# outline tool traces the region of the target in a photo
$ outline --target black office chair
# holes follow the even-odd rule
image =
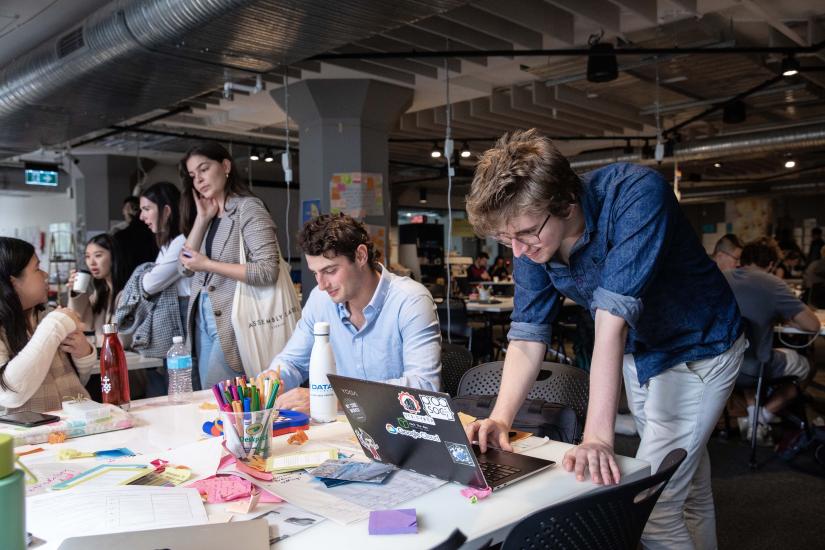
[[[656,474],[641,480],[605,489],[594,494],[545,508],[529,516],[516,525],[507,536],[501,550],[512,550],[528,548],[615,550],[636,550],[646,523],[653,508],[665,486],[687,455],[684,449],[675,449],[666,456]]]
[[[436,304],[443,340],[455,344],[462,344],[475,355],[483,355],[489,344],[482,341],[481,344],[474,342],[480,334],[486,332],[486,325],[482,322],[470,321],[466,309],[466,305],[462,299],[450,298],[449,302],[445,300]],[[449,307],[449,324],[447,313]]]
[[[583,427],[585,422],[589,397],[589,374],[581,369],[557,363],[543,362],[536,379],[528,394],[526,399],[540,399],[570,407],[575,411],[579,420],[579,425]],[[464,374],[458,384],[457,396],[476,395],[497,395],[501,382],[503,366],[503,361],[495,361],[473,367]]]
[[[473,357],[471,352],[464,346],[443,342],[441,352],[441,360],[442,368],[441,372],[442,382],[442,390],[455,398],[457,394],[458,386],[461,379],[465,372],[472,368],[473,364]]]

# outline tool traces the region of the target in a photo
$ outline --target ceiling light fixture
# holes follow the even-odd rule
[[[258,149],[253,147],[250,151],[250,155],[249,156],[250,160],[255,161],[261,160],[260,159],[260,153]]]
[[[467,141],[465,141],[460,152],[461,159],[462,158],[469,158],[472,154]]]
[[[791,159],[789,159],[785,161],[784,165],[786,169],[790,169],[795,168],[796,164],[795,160]]]
[[[270,163],[274,161],[274,153],[271,148],[267,149],[265,154],[264,155],[263,160],[268,163]]]
[[[422,204],[426,204],[427,202],[427,190],[424,188],[420,188],[419,191],[419,203]]]
[[[719,162],[716,162],[712,165],[716,168],[721,168],[722,166],[723,165]]]
[[[438,146],[438,142],[434,143],[434,144],[430,154],[432,158],[436,159],[441,157],[442,155],[441,151]]]
[[[590,53],[587,63],[587,81],[600,83],[615,80],[618,76],[618,67],[613,45],[609,43],[602,43],[600,41],[604,34],[603,30],[598,34],[591,35],[588,41],[590,48]]]
[[[799,71],[800,67],[799,62],[792,56],[794,55],[789,55],[782,60],[781,69],[781,73],[783,77],[789,77],[797,75]]]
[[[746,119],[746,105],[742,100],[737,100],[725,104],[723,108],[723,122],[729,124],[736,124],[744,122]]]

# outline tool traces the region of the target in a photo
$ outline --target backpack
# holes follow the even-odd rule
[[[538,399],[527,399],[521,406],[514,419],[512,429],[529,432],[539,437],[547,437],[554,440],[572,444],[578,443],[581,436],[581,430],[577,416],[574,410],[567,406]],[[495,405],[496,396],[490,395],[466,396],[454,398],[453,402],[457,410],[477,418],[488,418]]]

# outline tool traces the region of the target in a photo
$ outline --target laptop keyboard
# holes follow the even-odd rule
[[[519,468],[501,464],[486,462],[480,462],[479,465],[488,484],[493,484],[503,479],[521,471]]]

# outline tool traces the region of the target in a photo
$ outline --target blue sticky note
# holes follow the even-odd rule
[[[385,510],[371,511],[369,519],[369,535],[375,535],[404,534],[417,533],[417,518],[415,509],[399,509],[395,510]]]

